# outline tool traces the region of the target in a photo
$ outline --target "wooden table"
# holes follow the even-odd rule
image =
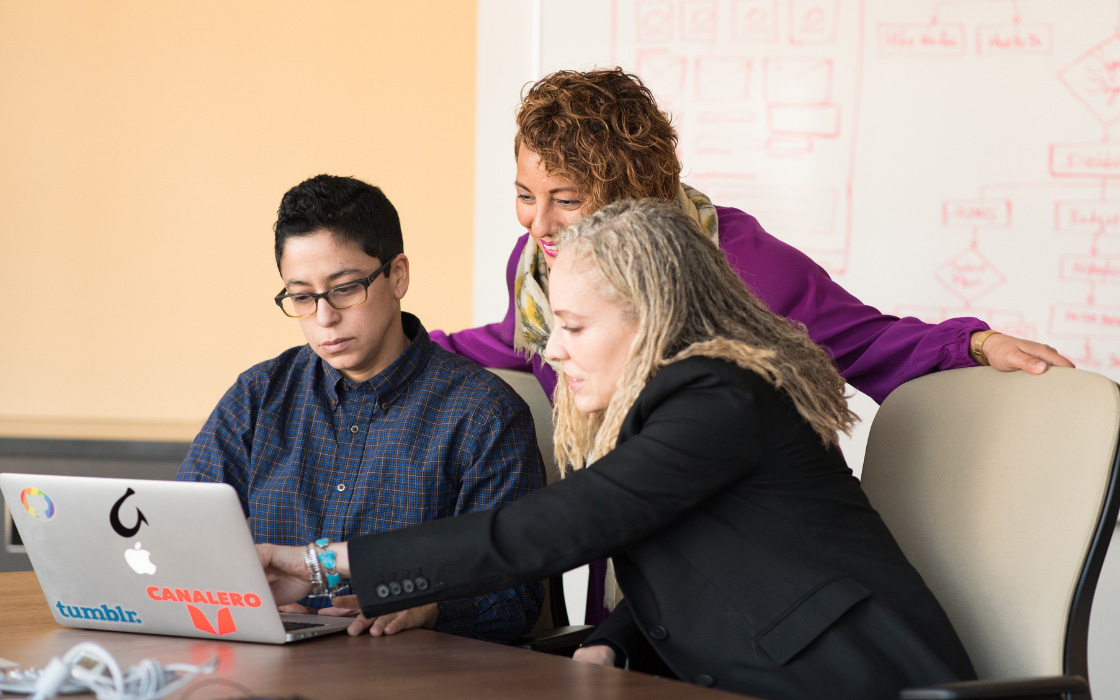
[[[45,666],[53,656],[61,656],[78,642],[93,641],[107,649],[124,669],[149,656],[165,664],[179,662],[199,664],[216,655],[220,661],[216,674],[200,677],[171,697],[186,700],[259,697],[439,699],[454,698],[598,698],[614,700],[714,700],[739,696],[651,676],[583,663],[560,657],[423,630],[413,630],[390,637],[352,637],[340,634],[287,645],[255,644],[62,628],[54,621],[33,572],[0,573],[0,657],[28,666]]]

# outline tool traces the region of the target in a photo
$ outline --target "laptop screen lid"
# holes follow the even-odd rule
[[[344,629],[351,619],[298,615],[300,622],[311,625],[289,635],[274,603],[235,489],[227,484],[0,473],[0,488],[56,621],[62,626],[228,640],[278,643]]]

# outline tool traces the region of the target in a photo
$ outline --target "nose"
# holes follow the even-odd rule
[[[530,232],[533,236],[539,238],[554,233],[553,217],[551,212],[546,205],[538,204],[534,209]]]
[[[543,356],[550,362],[559,362],[564,360],[567,356],[559,337],[560,333],[556,328],[550,335],[543,352]]]
[[[315,314],[317,323],[321,326],[325,327],[329,327],[337,323],[341,316],[340,312],[329,304],[325,298],[320,298],[316,300],[317,305]]]

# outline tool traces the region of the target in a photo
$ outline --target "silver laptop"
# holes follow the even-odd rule
[[[285,643],[346,629],[352,618],[278,613],[253,544],[252,537],[235,490],[226,484],[1,473],[0,488],[56,621],[63,626],[104,630],[271,643]]]

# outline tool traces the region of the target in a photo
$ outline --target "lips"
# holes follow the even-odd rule
[[[322,342],[320,345],[323,351],[329,354],[336,354],[346,349],[353,340],[350,338],[340,338]]]
[[[558,248],[555,243],[542,239],[538,239],[538,242],[545,254],[551,257],[556,257],[558,253]]]

